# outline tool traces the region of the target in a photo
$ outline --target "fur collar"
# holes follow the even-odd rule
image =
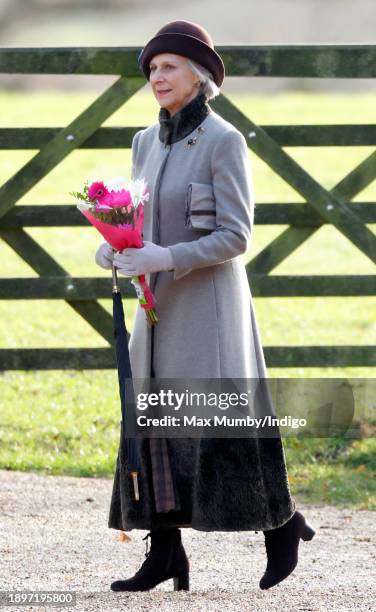
[[[159,133],[159,138],[166,146],[183,139],[202,123],[202,122],[211,111],[211,109],[207,103],[205,94],[200,93],[171,118],[170,113],[166,108],[160,108],[159,117],[160,128]]]

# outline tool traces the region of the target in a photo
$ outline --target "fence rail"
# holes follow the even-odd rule
[[[220,46],[216,47],[224,61],[227,76],[317,77],[322,78],[376,78],[376,46],[368,44],[338,45],[317,45]],[[139,77],[140,73],[136,61],[142,47],[122,47],[100,48],[96,47],[74,48],[4,48],[0,49],[0,73],[45,74],[84,74],[121,75],[129,77]]]
[[[30,160],[0,187],[0,237],[39,274],[39,278],[0,278],[0,300],[62,299],[92,326],[108,344],[107,348],[0,349],[0,370],[31,369],[86,369],[115,367],[113,344],[112,317],[96,300],[109,297],[109,280],[104,278],[78,278],[70,276],[56,260],[24,230],[28,227],[64,227],[89,226],[86,220],[73,205],[17,205],[18,201],[75,149],[130,149],[134,134],[143,127],[102,127],[102,123],[146,84],[137,67],[137,57],[142,48],[132,47],[112,48],[0,48],[0,73],[45,74],[87,74],[118,75],[118,79],[67,126],[43,128],[0,128],[0,150],[39,150]],[[331,224],[346,237],[372,262],[376,262],[376,236],[366,225],[376,223],[376,202],[350,202],[353,198],[372,182],[376,175],[376,151],[372,153],[330,190],[326,189],[285,151],[283,147],[372,146],[376,145],[376,125],[257,125],[222,94],[210,102],[211,107],[242,131],[250,149],[302,196],[305,203],[265,203],[255,208],[255,224],[289,226],[248,263],[247,272],[254,297],[329,296],[376,296],[376,275],[317,275],[313,276],[271,275],[272,270],[309,238],[324,224]],[[217,48],[224,60],[227,76],[343,78],[376,78],[376,45],[277,45],[273,46],[223,46]],[[376,366],[376,348],[372,346],[264,346],[267,367],[310,367]],[[123,296],[133,297],[133,289],[127,279],[120,279]]]

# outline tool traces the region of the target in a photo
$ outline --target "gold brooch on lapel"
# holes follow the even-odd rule
[[[189,139],[186,144],[186,148],[188,149],[195,145],[197,141],[197,137],[195,137]],[[205,128],[204,128],[201,126],[199,126],[197,130],[197,131],[200,135],[205,132]]]

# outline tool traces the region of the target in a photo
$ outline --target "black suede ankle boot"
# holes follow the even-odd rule
[[[282,526],[276,529],[264,532],[267,557],[267,567],[265,572],[259,583],[260,589],[268,589],[276,585],[290,575],[296,567],[298,560],[298,550],[300,539],[307,541],[311,540],[315,536],[315,531],[306,521],[302,514],[296,511],[289,521]]]
[[[181,540],[181,533],[179,528],[161,528],[152,530],[142,539],[146,541],[146,547],[145,560],[140,568],[131,579],[114,581],[111,585],[111,590],[116,591],[147,591],[152,589],[160,583],[171,578],[173,579],[174,586],[174,590],[189,590],[189,562]],[[148,539],[150,536],[151,542],[150,552],[148,550]]]

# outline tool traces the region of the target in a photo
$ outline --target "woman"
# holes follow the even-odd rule
[[[120,273],[126,276],[146,274],[157,303],[159,322],[155,327],[148,327],[143,309],[138,307],[130,343],[131,366],[134,378],[178,379],[264,379],[267,375],[260,338],[242,255],[250,245],[254,211],[254,198],[247,146],[244,136],[231,124],[212,111],[207,102],[217,94],[224,78],[224,65],[208,32],[196,23],[176,20],[161,28],[142,50],[139,63],[160,105],[159,122],[136,133],[132,145],[132,177],[146,177],[150,193],[149,203],[145,208],[144,247],[114,254],[106,242],[97,249],[96,262],[106,268],[111,267],[112,258]],[[315,533],[294,506],[289,490],[282,443],[278,436],[273,438],[203,439],[143,439],[141,447],[140,501],[133,500],[131,480],[126,468],[126,447],[120,444],[114,481],[108,527],[121,530],[148,529],[152,547],[138,572],[132,578],[112,582],[112,590],[127,591],[149,590],[166,579],[174,578],[174,589],[189,589],[189,564],[181,539],[180,526],[205,531],[264,530],[268,566],[260,582],[261,589],[270,588],[288,576],[296,566],[299,539],[310,540]]]

